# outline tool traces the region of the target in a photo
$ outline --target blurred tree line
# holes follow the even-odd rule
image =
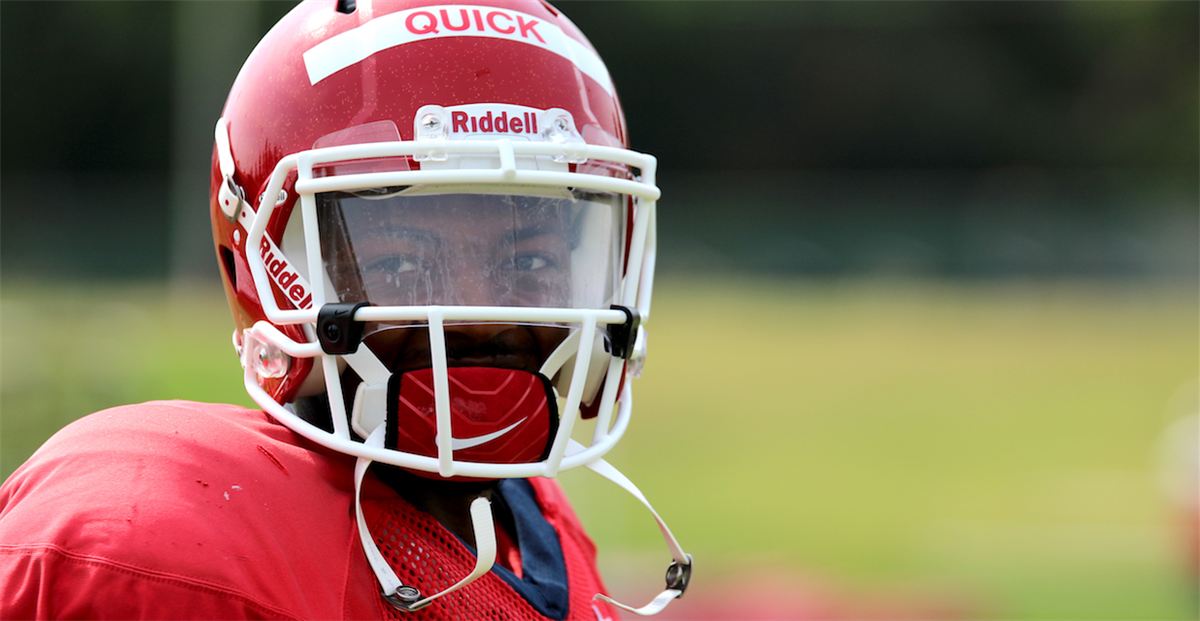
[[[952,274],[1194,271],[1196,206],[1200,190],[1200,5],[1194,2],[568,2],[557,5],[582,28],[607,62],[625,106],[634,148],[659,156],[665,193],[661,221],[665,269],[741,269],[796,273],[843,273],[881,268]],[[30,2],[0,2],[0,149],[3,274],[168,276],[177,228],[207,248],[205,218],[182,225],[165,204],[207,192],[205,166],[211,152],[211,127],[238,67],[259,36],[292,6],[285,2],[222,3],[206,24],[182,17],[187,2]],[[207,77],[199,95],[179,82],[199,71]],[[1008,227],[1010,240],[991,234]]]

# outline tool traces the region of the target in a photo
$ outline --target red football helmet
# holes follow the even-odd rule
[[[340,451],[446,477],[543,477],[588,462],[610,450],[628,423],[630,396],[621,383],[644,355],[644,321],[648,317],[654,241],[654,158],[627,150],[622,111],[604,65],[582,34],[561,13],[541,2],[485,2],[469,6],[440,6],[425,2],[362,2],[346,14],[332,0],[301,4],[265,36],[237,76],[218,126],[211,181],[213,230],[250,393],[267,411],[300,434]],[[387,395],[391,376],[423,367],[433,369],[434,416],[425,422],[441,429],[459,421],[450,393],[463,386],[461,399],[511,379],[467,373],[471,360],[480,367],[501,366],[543,376],[552,384],[538,392],[558,410],[548,448],[512,464],[462,458],[449,433],[422,450],[370,449],[351,436],[367,438],[396,408]],[[284,404],[321,391],[329,396],[332,431],[302,420]],[[588,450],[568,453],[568,440],[578,411],[597,414],[596,433]],[[526,328],[489,346],[501,325]],[[505,353],[525,348],[525,359]]]
[[[280,21],[253,50],[233,85],[215,133],[210,209],[216,248],[236,328],[234,336],[249,393],[269,414],[302,436],[338,451],[432,477],[489,478],[551,476],[572,467],[611,468],[602,460],[629,424],[632,398],[628,383],[642,365],[655,254],[655,158],[629,150],[622,111],[607,70],[590,43],[567,18],[543,1],[472,0],[470,5],[442,5],[430,0],[386,2],[321,0],[303,3]],[[595,418],[590,445],[579,444],[570,437],[579,418]],[[299,412],[304,400],[328,399],[325,422]],[[669,537],[677,563],[691,564]]]

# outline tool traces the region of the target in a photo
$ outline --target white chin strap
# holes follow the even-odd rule
[[[666,588],[649,603],[644,606],[637,608],[621,603],[603,594],[596,594],[593,599],[599,599],[619,608],[643,616],[654,615],[661,611],[673,600],[682,596],[686,589],[690,580],[693,560],[691,555],[684,552],[666,524],[638,488],[626,477],[614,467],[603,459],[599,459],[586,465],[589,469],[617,485],[641,502],[653,514],[674,561],[669,567],[666,574]],[[585,449],[581,444],[571,440],[567,453],[571,454]]]
[[[355,466],[355,503],[357,522],[361,541],[369,563],[381,586],[383,597],[396,609],[407,612],[417,611],[427,606],[435,600],[464,587],[488,572],[495,562],[497,550],[494,525],[489,501],[482,497],[476,498],[469,506],[478,554],[475,568],[471,573],[449,588],[432,596],[423,597],[418,589],[401,583],[379,549],[370,533],[363,514],[361,502],[361,486],[363,478],[372,460],[360,456]],[[385,426],[379,425],[368,437],[364,443],[368,446],[382,449],[384,442]]]
[[[495,562],[497,551],[494,523],[489,501],[481,496],[471,503],[470,511],[478,554],[474,571],[449,588],[432,596],[423,597],[419,590],[400,581],[380,551],[366,524],[361,503],[361,483],[372,460],[360,456],[355,466],[355,507],[360,538],[369,563],[381,586],[383,597],[396,609],[407,612],[419,611],[435,600],[466,586],[489,571]],[[674,560],[666,574],[667,587],[649,603],[639,608],[621,603],[603,594],[597,594],[593,597],[635,614],[646,616],[657,614],[686,590],[691,574],[692,556],[683,552],[673,534],[642,493],[631,481],[605,460],[599,459],[587,465],[588,468],[617,485],[640,501],[655,518]],[[365,445],[377,448],[383,447],[385,426],[380,424],[366,439]],[[566,453],[570,454],[585,450],[581,444],[571,440]]]

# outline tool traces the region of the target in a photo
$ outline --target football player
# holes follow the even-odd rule
[[[472,0],[469,4],[434,4],[426,0],[312,0],[297,7],[264,37],[241,69],[215,127],[210,206],[213,235],[247,390],[261,409],[175,401],[114,408],[82,419],[57,433],[0,490],[0,618],[615,618],[617,607],[652,615],[684,592],[692,563],[654,511],[672,556],[663,593],[640,609],[609,599],[595,565],[595,550],[553,478],[562,470],[585,466],[619,484],[650,507],[634,486],[602,459],[628,428],[632,404],[631,384],[644,359],[654,261],[655,159],[628,149],[623,114],[606,67],[582,33],[556,9],[539,1]]]

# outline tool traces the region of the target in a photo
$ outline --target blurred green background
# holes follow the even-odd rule
[[[661,158],[660,259],[646,375],[637,382],[634,424],[610,460],[641,486],[699,564],[693,592],[667,613],[677,618],[841,618],[1198,619],[1195,522],[1171,485],[1197,468],[1166,449],[1168,426],[1197,410],[1200,115],[1200,4],[1189,2],[990,2],[559,3],[605,57],[624,103],[634,147]],[[112,405],[149,399],[182,398],[246,403],[211,249],[205,197],[212,127],[241,60],[290,4],[277,2],[5,2],[0,5],[0,470],[6,478],[46,437],[75,418]],[[634,501],[585,472],[561,476],[599,547],[611,588],[631,600],[652,596],[667,560],[651,519]]]

